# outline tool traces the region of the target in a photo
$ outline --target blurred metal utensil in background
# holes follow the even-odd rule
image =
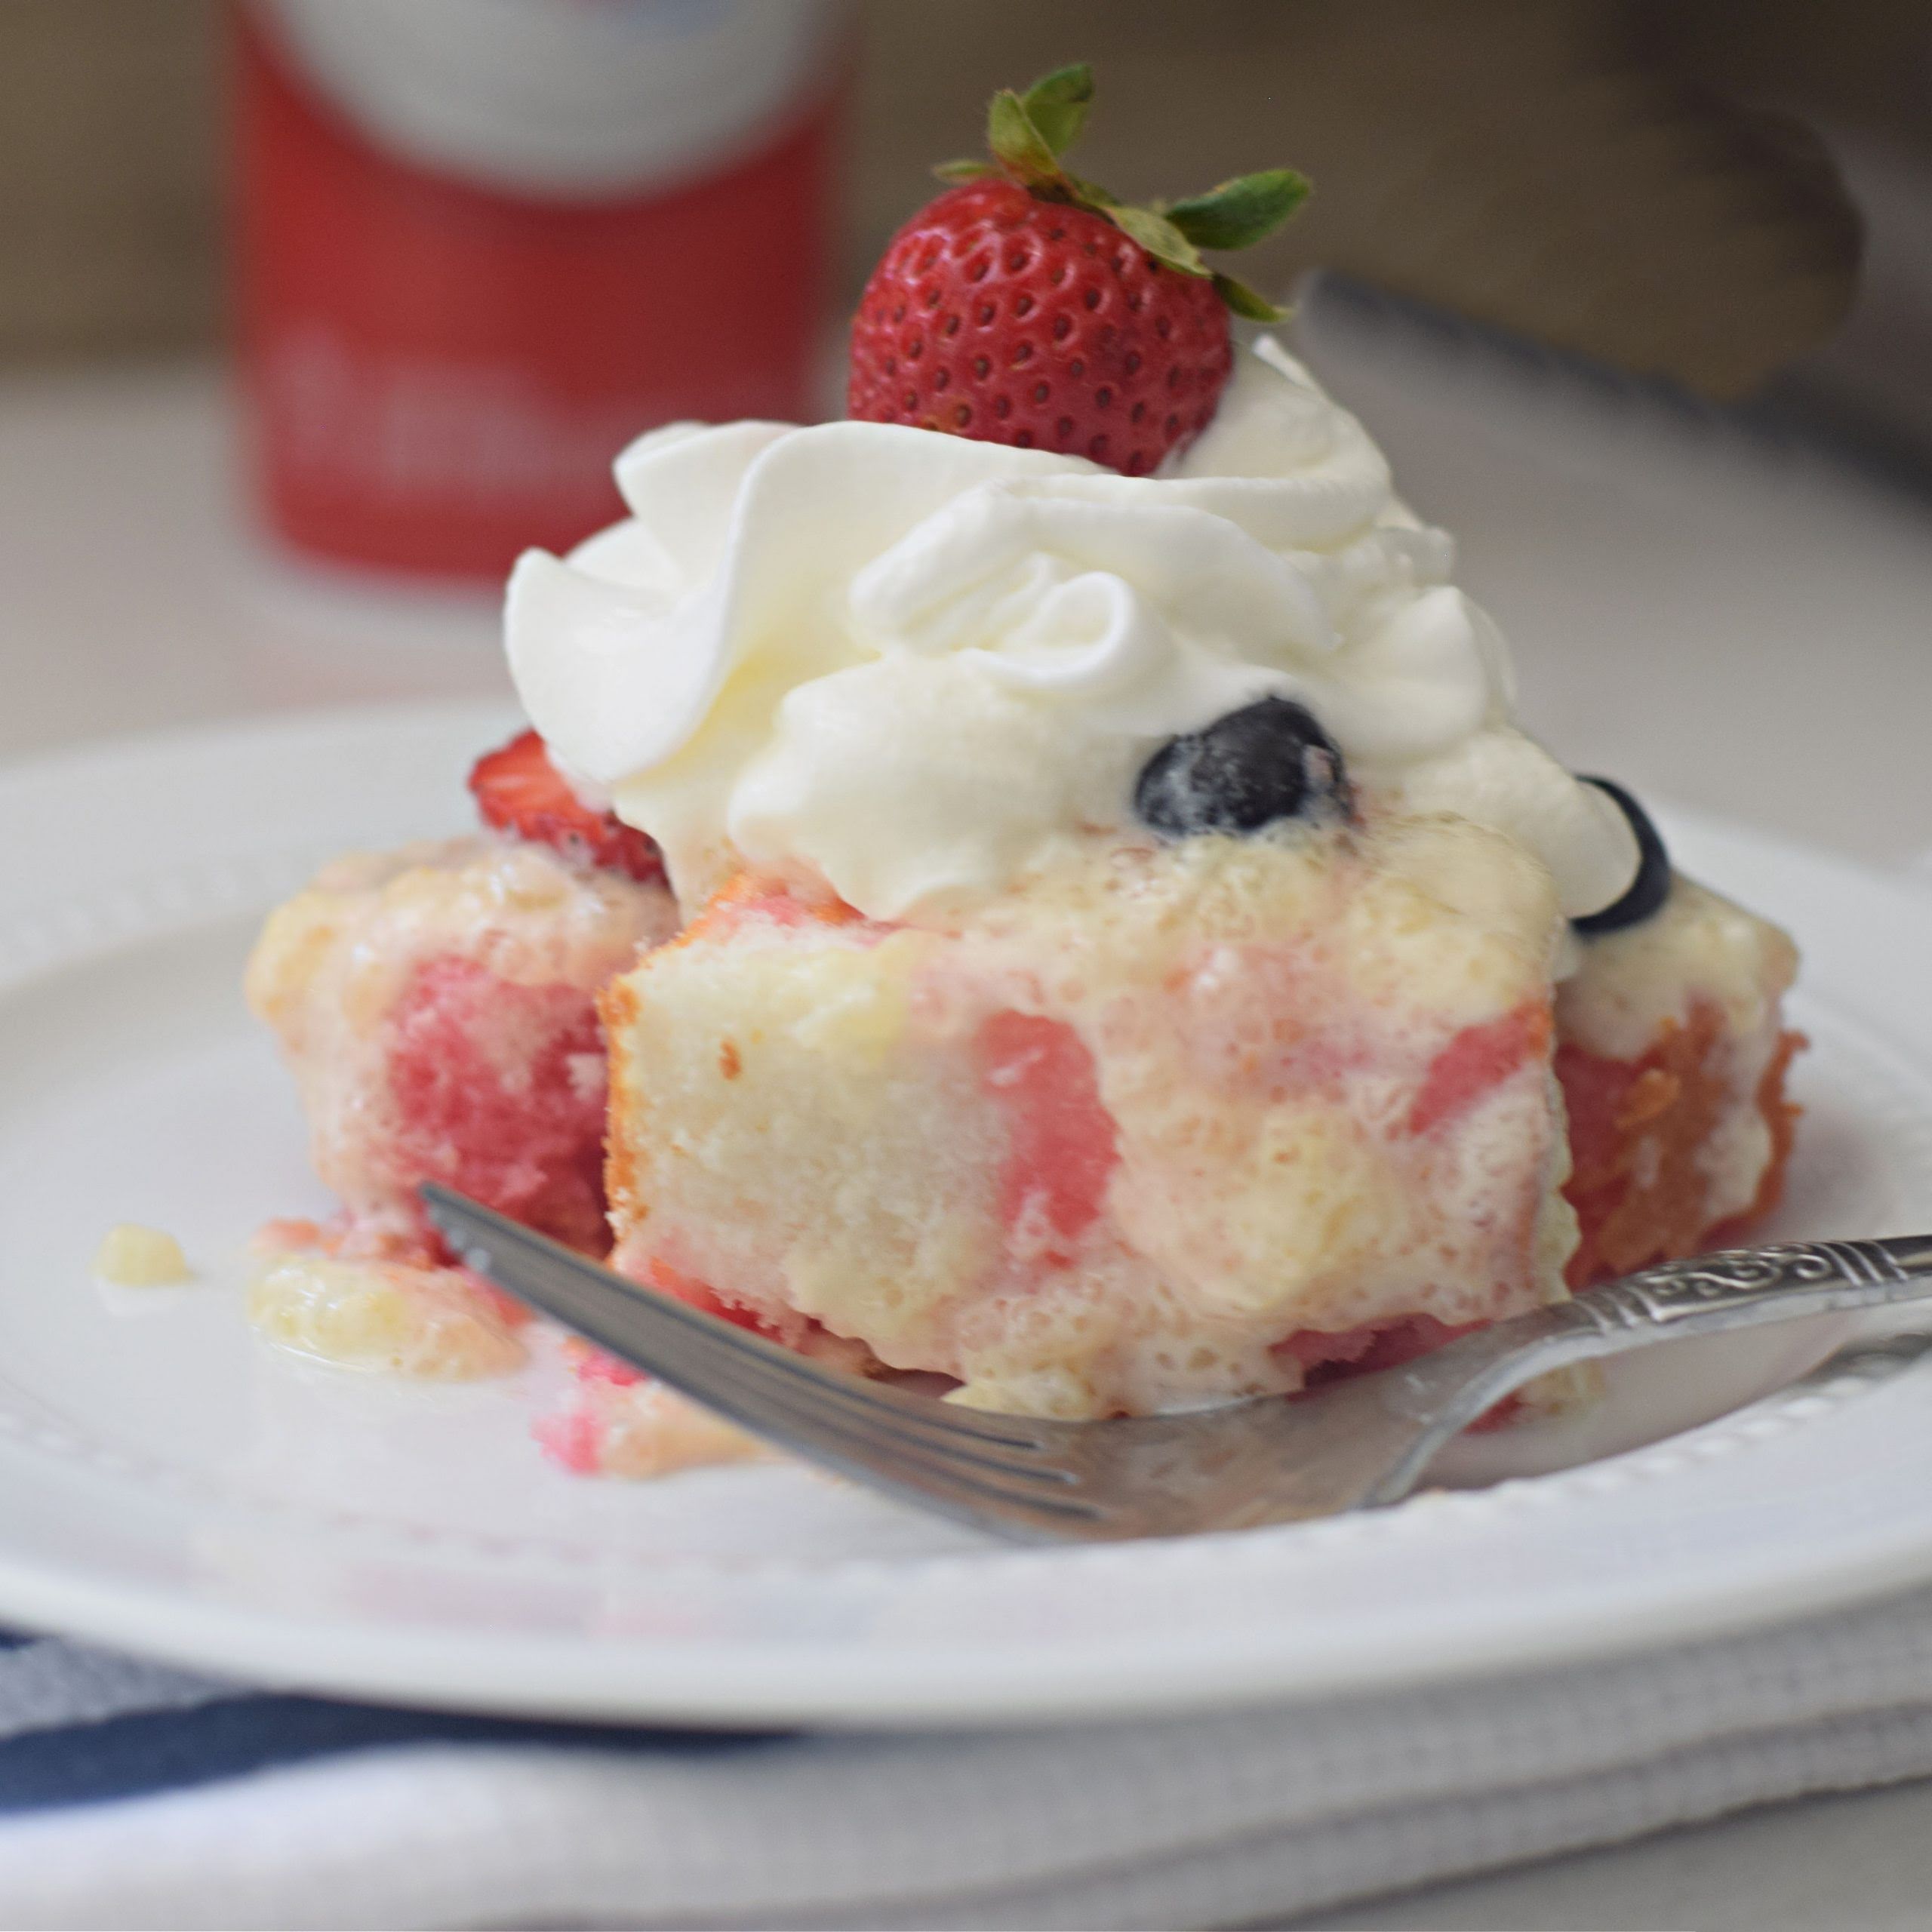
[[[1244,257],[1256,285],[1277,293],[1304,269],[1326,267],[1635,372],[1662,376],[1713,398],[1738,395],[1832,334],[1854,297],[1860,223],[1830,158],[1801,124],[1705,82],[1641,0],[1206,0],[1182,13],[1163,0],[1063,0],[1032,8],[986,0],[950,17],[944,66],[921,43],[921,9],[882,5],[870,12],[860,123],[881,158],[858,177],[866,242],[881,242],[911,205],[906,189],[940,125],[968,125],[989,87],[1078,54],[1095,62],[1110,105],[1082,140],[1082,169],[1128,196],[1174,179],[1238,173],[1253,152],[1279,152],[1315,184],[1293,228]],[[1841,38],[1884,11],[1875,0],[1812,9]],[[1801,8],[1763,0],[1749,11],[1753,41]],[[1670,15],[1720,14],[1722,0],[1668,0]]]

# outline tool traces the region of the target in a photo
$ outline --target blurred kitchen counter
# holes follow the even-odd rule
[[[234,460],[237,432],[226,383],[212,364],[26,374],[0,380],[0,657],[7,700],[0,708],[0,758],[101,736],[157,730],[303,705],[509,691],[499,657],[495,599],[394,593],[297,571],[271,555],[248,528]]]

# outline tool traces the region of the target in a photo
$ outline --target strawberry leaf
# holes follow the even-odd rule
[[[1297,211],[1311,190],[1306,178],[1292,169],[1264,171],[1227,181],[1207,192],[1171,204],[1163,211],[1168,219],[1195,247],[1236,251],[1250,247],[1269,235]]]
[[[1054,187],[1063,181],[1055,151],[1034,123],[1019,94],[1007,88],[994,95],[989,112],[988,142],[996,159],[1008,172],[1029,186]]]
[[[1272,303],[1248,285],[1218,270],[1212,275],[1214,286],[1228,309],[1236,315],[1259,321],[1272,323],[1285,320],[1291,311]]]
[[[1106,217],[1162,264],[1189,275],[1205,277],[1210,272],[1194,246],[1170,220],[1149,208],[1115,205],[1105,209]]]
[[[1028,116],[1057,160],[1078,137],[1084,125],[1094,92],[1091,68],[1084,63],[1061,68],[1036,80],[1020,98]]]
[[[1099,184],[1069,174],[1063,174],[1063,180],[1072,192],[1078,205],[1096,211],[1105,213],[1121,205],[1117,198]]]
[[[1000,89],[989,106],[987,136],[993,162],[951,161],[934,171],[943,180],[960,183],[1004,174],[1043,200],[1072,204],[1106,217],[1157,262],[1178,272],[1211,280],[1227,306],[1235,314],[1257,320],[1279,321],[1287,313],[1241,282],[1208,267],[1200,250],[1244,248],[1264,238],[1294,213],[1310,191],[1306,178],[1289,168],[1265,171],[1231,180],[1200,195],[1152,208],[1124,205],[1102,186],[1066,171],[1060,158],[1083,131],[1094,92],[1092,72],[1086,63],[1075,63],[1043,75],[1024,92]]]

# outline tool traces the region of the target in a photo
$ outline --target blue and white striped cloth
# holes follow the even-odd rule
[[[1635,1835],[1778,1798],[1932,1775],[1932,1591],[1825,1619],[1573,1671],[1306,1707],[1111,1727],[944,1736],[745,1736],[543,1724],[397,1711],[246,1689],[57,1641],[14,1638],[0,1654],[0,1925],[381,1926],[1154,1927],[1274,1920],[1383,1891]]]

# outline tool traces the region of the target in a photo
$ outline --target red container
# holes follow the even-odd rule
[[[238,322],[255,493],[267,525],[286,546],[315,558],[425,577],[498,580],[525,546],[564,549],[619,513],[610,460],[634,435],[669,420],[811,417],[832,267],[834,131],[845,23],[836,0],[254,0],[238,13]]]

